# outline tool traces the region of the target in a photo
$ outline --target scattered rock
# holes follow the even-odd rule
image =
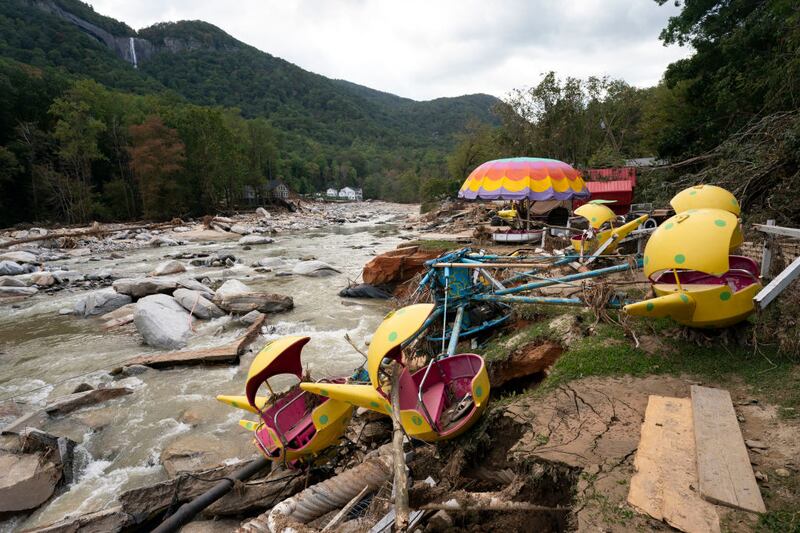
[[[283,266],[286,264],[283,258],[277,257],[265,257],[260,259],[257,263],[258,266],[274,268]]]
[[[24,251],[13,251],[11,252],[7,252],[0,255],[0,261],[10,261],[21,264],[38,264],[39,262],[36,256],[32,253]]]
[[[152,276],[160,276],[184,272],[186,271],[186,267],[180,262],[175,260],[170,260],[161,263],[157,265],[155,269],[149,274]]]
[[[273,243],[275,239],[261,235],[246,235],[238,240],[238,245],[260,245]]]
[[[179,421],[193,426],[197,425],[207,419],[206,415],[206,410],[195,407],[190,407],[183,412],[179,418]]]
[[[131,303],[133,299],[128,295],[119,293],[112,289],[103,289],[91,293],[81,299],[75,304],[74,313],[81,316],[86,317],[104,314],[113,311]]]
[[[313,277],[323,277],[333,275],[341,272],[325,262],[314,260],[304,261],[296,263],[292,271],[295,274]]]
[[[26,276],[5,276],[0,279],[0,287],[25,287],[29,286],[22,278]]]
[[[71,283],[84,280],[84,275],[79,272],[66,270],[58,271],[52,273],[57,283]]]
[[[231,226],[230,231],[241,235],[247,235],[251,233],[252,233],[252,229],[240,224],[235,224]]]
[[[191,332],[191,317],[181,305],[171,297],[163,294],[152,294],[139,300],[134,315],[134,324],[146,343],[151,346],[167,349],[176,349],[184,347]]]
[[[157,247],[162,247],[177,246],[180,244],[178,241],[165,237],[153,237],[149,242],[150,246]]]
[[[265,315],[259,311],[255,310],[240,317],[239,320],[242,323],[249,326],[262,319],[261,318]]]
[[[5,297],[26,297],[31,296],[37,293],[38,289],[36,287],[0,286],[0,298]]]
[[[767,475],[759,471],[756,471],[754,475],[757,480],[765,483],[769,481],[769,479]]]
[[[103,402],[122,396],[132,394],[134,390],[124,387],[108,387],[95,389],[66,396],[47,404],[44,410],[47,414],[53,416],[66,414],[83,407]]]
[[[150,295],[161,293],[171,293],[175,289],[177,285],[176,281],[156,278],[126,278],[114,281],[112,286],[116,292],[130,296],[134,299],[138,299]]]
[[[271,218],[271,214],[265,209],[262,207],[260,207],[256,209],[256,214],[266,219],[270,219]]]
[[[22,448],[26,453],[37,452],[41,452],[45,453],[48,459],[52,460],[61,467],[62,474],[64,481],[68,484],[72,483],[73,479],[74,451],[78,443],[66,437],[53,435],[35,428],[27,428],[21,435]]]
[[[74,415],[77,420],[95,431],[99,430],[111,424],[120,412],[119,408],[109,407],[109,408],[95,409],[76,415]]]
[[[51,497],[62,474],[60,466],[46,459],[45,454],[41,453],[19,455],[13,454],[0,453],[0,472],[4,472],[0,479],[0,513],[28,510],[37,508]]]
[[[775,470],[775,474],[779,477],[785,478],[790,476],[791,474],[788,469],[782,468],[778,468],[776,469]]]
[[[240,281],[233,279],[225,281],[215,292],[213,300],[223,300],[230,297],[243,294],[247,294],[253,291],[252,289]]]
[[[392,297],[392,294],[378,287],[367,284],[355,284],[357,285],[352,285],[343,289],[339,292],[339,296],[345,297],[358,298],[388,299]]]
[[[191,278],[182,278],[177,281],[177,285],[181,287],[195,291],[201,292],[207,299],[212,299],[214,295],[214,292],[211,288],[196,280]]]
[[[152,370],[148,367],[143,365],[133,364],[134,365],[125,366],[120,369],[117,375],[123,377],[128,377],[135,376],[146,373],[147,371]]]
[[[768,446],[761,441],[757,440],[745,439],[745,443],[748,448],[757,449],[768,449]]]
[[[0,276],[13,276],[23,274],[25,273],[25,269],[19,264],[13,261],[4,260],[0,262]]]
[[[54,285],[56,282],[55,278],[51,272],[43,271],[31,274],[31,279],[32,283],[40,287],[48,287]]]
[[[85,382],[80,384],[71,392],[74,394],[84,392],[86,392],[94,389],[95,388]]]
[[[216,318],[226,315],[223,311],[208,299],[206,293],[183,288],[179,288],[173,294],[174,299],[185,309],[195,316],[202,319],[209,319]]]

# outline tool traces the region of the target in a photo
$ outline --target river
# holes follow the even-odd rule
[[[244,379],[254,354],[268,341],[286,334],[311,336],[302,358],[314,378],[348,374],[364,360],[343,338],[346,333],[361,346],[390,308],[386,301],[342,299],[337,292],[360,275],[361,268],[374,255],[395,247],[411,234],[398,229],[414,211],[414,206],[391,206],[388,212],[368,222],[335,225],[313,230],[277,234],[274,243],[245,250],[234,241],[192,244],[167,248],[143,248],[126,252],[122,260],[75,258],[61,262],[85,274],[111,268],[116,278],[143,276],[168,254],[183,252],[230,252],[242,261],[231,269],[189,267],[188,276],[206,275],[213,279],[237,279],[255,288],[294,297],[294,311],[268,317],[266,332],[255,341],[238,366],[189,367],[158,371],[154,370],[113,382],[134,389],[133,394],[53,420],[43,429],[78,440],[79,478],[67,489],[23,521],[0,522],[0,532],[50,523],[68,515],[81,514],[110,506],[119,492],[168,478],[160,462],[160,454],[174,439],[191,434],[218,442],[222,460],[242,459],[255,453],[249,434],[236,423],[248,414],[223,405],[213,398],[218,394],[243,394]],[[58,315],[58,309],[71,306],[87,292],[65,290],[51,294],[40,293],[16,307],[0,306],[0,401],[15,395],[26,412],[71,391],[83,381],[93,386],[114,381],[108,371],[134,355],[150,352],[131,325],[105,332],[99,320]],[[285,258],[288,264],[310,256],[333,265],[343,273],[328,277],[276,276],[276,272],[258,273],[248,266],[266,255]],[[209,321],[198,321],[189,347],[218,346],[241,336],[244,328],[229,316]]]

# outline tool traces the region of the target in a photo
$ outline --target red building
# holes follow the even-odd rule
[[[583,173],[584,179],[591,196],[588,201],[600,199],[614,201],[615,203],[607,205],[617,214],[622,215],[628,213],[633,199],[633,191],[636,184],[636,169],[632,167],[621,167],[617,168],[589,169]],[[573,209],[583,205],[588,200],[574,200]]]

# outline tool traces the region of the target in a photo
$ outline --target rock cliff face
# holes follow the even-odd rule
[[[38,8],[53,15],[57,16],[71,23],[88,35],[95,39],[108,48],[117,56],[133,65],[137,66],[147,60],[159,51],[178,52],[199,49],[206,45],[195,39],[182,39],[165,36],[161,42],[155,43],[147,39],[134,36],[122,36],[114,35],[102,28],[66,10],[51,0],[33,0],[31,3]]]

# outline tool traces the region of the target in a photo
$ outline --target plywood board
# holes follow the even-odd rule
[[[708,501],[753,512],[765,512],[765,507],[754,474],[729,393],[725,390],[692,385],[691,390],[698,477],[700,494]]]
[[[719,518],[714,505],[702,499],[694,489],[697,485],[691,400],[651,395],[649,399],[641,432],[641,436],[634,463],[637,472],[631,480],[628,502],[637,509],[682,531],[689,533],[720,532]]]

